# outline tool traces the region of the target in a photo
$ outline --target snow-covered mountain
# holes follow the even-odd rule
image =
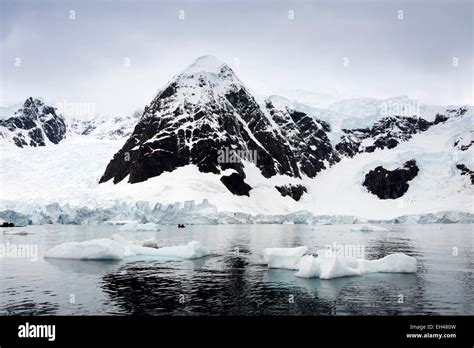
[[[241,155],[223,160],[220,155],[223,150],[239,154],[255,154],[255,164],[263,177],[268,178],[278,175],[299,178],[303,175],[314,177],[316,173],[339,159],[329,143],[326,133],[330,131],[329,125],[316,122],[305,114],[283,110],[278,111],[269,102],[267,105],[268,113],[262,110],[254,98],[228,65],[211,56],[205,56],[199,58],[190,66],[170,82],[146,108],[143,116],[132,134],[120,151],[116,153],[106,169],[100,182],[105,182],[113,178],[115,184],[127,177],[130,183],[137,183],[187,165],[194,165],[203,173],[212,173],[222,175],[220,181],[235,195],[249,195],[252,186],[245,182],[247,175]],[[281,193],[298,199],[306,189],[300,185],[295,189],[288,183],[282,187],[275,187]]]
[[[354,222],[361,218],[399,222],[473,221],[474,167],[472,139],[473,108],[469,106],[437,107],[403,108],[408,98],[393,98],[385,101],[386,110],[368,107],[359,113],[354,105],[367,105],[349,100],[342,111],[313,108],[280,96],[273,96],[258,102],[228,66],[213,57],[200,58],[166,85],[143,111],[129,117],[67,122],[67,137],[54,146],[17,147],[11,137],[2,138],[2,143],[12,147],[1,151],[0,181],[0,217],[5,219],[23,217],[39,223],[100,223],[110,220],[132,220],[157,222],[231,223],[276,222],[317,223],[320,215],[327,221]],[[24,131],[23,127],[33,106],[29,103],[12,119],[2,121],[11,126],[0,128],[9,136]],[[358,121],[367,117],[373,120],[366,127]],[[41,118],[42,108],[38,106],[38,118],[47,121],[48,117]],[[371,99],[370,105],[380,105],[380,100]],[[352,124],[356,127],[341,127]]]
[[[110,140],[116,140],[129,137],[142,115],[143,110],[138,110],[129,116],[118,116],[114,117],[108,116],[96,116],[85,119],[73,118],[67,120],[68,129],[73,135],[89,136],[97,139]]]
[[[57,113],[54,107],[44,104],[41,100],[30,97],[24,102],[23,107],[17,110],[12,117],[7,118],[0,120],[0,136],[7,141],[13,143],[18,147],[33,146],[44,146],[49,143],[57,144],[66,137],[66,125],[63,116]]]
[[[7,141],[2,144],[11,143],[19,147],[30,146],[43,146],[49,143],[56,144],[67,137],[83,136],[103,140],[119,140],[129,137],[143,113],[143,110],[138,110],[131,115],[121,116],[105,116],[91,115],[87,118],[70,116],[64,116],[59,112],[57,108],[47,104],[39,97],[30,97],[22,104],[17,104],[6,107],[0,107],[0,137]]]
[[[385,117],[375,122],[371,128],[351,129],[343,129],[344,134],[340,139],[339,143],[335,147],[340,153],[351,157],[360,152],[372,152],[376,149],[382,149],[387,148],[391,149],[395,147],[401,142],[409,140],[415,134],[425,131],[432,126],[445,122],[451,117],[458,117],[464,115],[467,111],[467,107],[463,107],[456,109],[446,109],[444,114],[438,114],[433,122],[428,121],[420,117],[414,116],[410,117],[400,116],[391,116]]]
[[[349,116],[349,118],[345,119],[342,128],[349,129],[371,127],[374,123],[383,118],[391,116],[403,116],[410,117],[417,116],[429,121],[434,121],[436,115],[444,113],[451,106],[427,105],[417,100],[411,99],[405,96],[384,99],[370,98],[358,98],[338,101],[329,105],[328,110]]]

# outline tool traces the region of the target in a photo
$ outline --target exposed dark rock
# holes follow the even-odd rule
[[[414,117],[390,116],[383,118],[375,123],[372,128],[347,130],[343,129],[344,134],[341,138],[340,142],[335,146],[337,151],[342,154],[351,157],[358,153],[365,152],[372,152],[378,149],[382,149],[386,148],[391,149],[397,146],[400,142],[409,140],[413,135],[427,130],[433,124],[421,118]],[[371,143],[370,145],[362,146],[364,139],[366,143]]]
[[[299,200],[303,194],[303,193],[307,192],[307,188],[302,185],[296,185],[288,184],[290,185],[276,186],[274,187],[280,192],[283,197],[288,196],[289,196],[295,200],[295,201],[299,201]]]
[[[315,177],[321,170],[327,169],[325,162],[329,165],[333,164],[339,161],[339,155],[332,147],[328,137],[327,133],[331,131],[329,124],[321,120],[317,120],[309,116],[305,113],[286,108],[279,109],[275,108],[271,101],[266,100],[266,108],[272,118],[279,127],[283,135],[290,145],[294,154],[298,160],[299,167],[302,173],[311,178]]]
[[[472,131],[471,131],[469,136],[463,135],[459,136],[457,140],[454,143],[454,147],[462,151],[466,151],[471,147],[474,142],[472,139]]]
[[[261,108],[254,98],[226,64],[211,62],[219,68],[212,72],[197,70],[196,66],[202,67],[203,61],[216,58],[203,57],[176,78],[156,97],[145,111],[130,137],[109,163],[100,181],[105,182],[112,179],[115,184],[129,176],[129,183],[137,183],[190,164],[197,166],[200,172],[219,174],[225,169],[234,169],[243,180],[245,176],[242,159],[238,158],[234,161],[220,161],[219,152],[226,150],[254,152],[258,155],[255,164],[266,178],[279,174],[300,178],[302,173],[313,178],[316,173],[339,160],[338,154],[332,149],[326,133],[330,131],[329,125],[322,121],[316,121],[304,114],[289,110],[284,110],[284,120],[275,126],[271,115]],[[236,192],[247,194],[246,189],[235,188]],[[232,191],[238,182],[228,182]]]
[[[474,186],[474,171],[470,170],[466,165],[462,164],[457,164],[456,167],[461,171],[461,175],[466,175],[470,176],[471,185],[472,183]]]
[[[403,196],[407,191],[409,187],[408,181],[409,181],[416,177],[419,171],[418,167],[415,160],[411,160],[406,162],[403,166],[392,171],[386,169],[381,166],[376,167],[375,169],[368,172],[365,177],[363,184],[368,190],[371,193],[376,195],[381,199],[396,199]]]
[[[7,130],[0,130],[0,136],[4,137],[8,137],[7,132],[12,132],[11,137],[15,145],[19,147],[30,146],[45,146],[48,139],[52,144],[57,144],[66,137],[66,125],[63,117],[57,113],[55,108],[46,105],[38,99],[28,98],[25,102],[22,108],[15,112],[14,116],[4,120],[0,120],[0,126],[5,127]]]
[[[107,167],[100,181],[104,182],[113,178],[114,183],[118,183],[129,175],[129,183],[136,183],[189,164],[195,164],[200,171],[218,174],[223,170],[230,168],[235,169],[238,173],[243,174],[243,165],[241,159],[231,163],[218,163],[219,151],[227,148],[246,151],[256,151],[258,155],[257,166],[265,177],[281,174],[300,177],[298,167],[289,147],[280,134],[274,130],[254,99],[236,77],[227,65],[223,64],[217,74],[217,80],[205,72],[193,73],[185,72],[178,77],[154,99],[122,149],[116,154]],[[217,92],[216,86],[219,82],[223,87]]]
[[[439,114],[437,114],[433,123],[433,124],[437,125],[435,124],[443,123],[449,119],[447,116]]]
[[[243,177],[240,174],[236,173],[232,173],[231,175],[227,176],[222,176],[220,180],[229,190],[231,192],[235,195],[239,195],[240,196],[244,195],[249,196],[249,192],[253,188],[245,182]]]
[[[376,122],[371,128],[357,129],[343,129],[344,134],[335,148],[341,155],[352,157],[358,153],[367,152],[372,152],[378,149],[382,149],[386,148],[391,149],[396,147],[402,142],[409,140],[415,134],[428,130],[431,126],[446,122],[452,117],[458,117],[463,116],[466,112],[468,108],[462,107],[455,109],[447,109],[445,114],[437,114],[434,121],[430,122],[422,118],[415,116],[411,117],[403,116],[391,116],[383,118]]]

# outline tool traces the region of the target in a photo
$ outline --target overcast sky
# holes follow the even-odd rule
[[[302,89],[312,91],[336,91],[345,96],[369,96],[382,98],[403,95],[433,104],[473,104],[473,2],[469,0],[422,1],[165,1],[26,1],[1,0],[1,101],[3,106],[23,100],[29,96],[41,96],[51,102],[94,103],[96,112],[104,114],[127,114],[149,103],[157,90],[199,56],[211,54],[230,64],[241,80],[251,88],[266,93],[277,93],[284,89]]]

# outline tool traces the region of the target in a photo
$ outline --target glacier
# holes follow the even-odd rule
[[[391,219],[367,219],[350,215],[316,215],[306,211],[298,211],[286,214],[252,214],[237,212],[218,211],[216,206],[205,200],[197,204],[193,201],[151,205],[147,202],[140,201],[135,203],[119,202],[107,207],[72,206],[68,204],[62,206],[56,203],[45,206],[34,204],[10,206],[4,210],[0,210],[0,219],[11,222],[17,225],[33,225],[54,224],[77,225],[91,224],[96,225],[107,224],[118,225],[118,230],[150,231],[159,229],[158,225],[176,225],[181,223],[199,225],[230,224],[301,224],[314,225],[355,224],[353,231],[382,231],[387,229],[379,226],[368,228],[357,224],[413,224],[474,223],[474,214],[469,212],[451,211],[442,211],[434,213],[404,215]]]

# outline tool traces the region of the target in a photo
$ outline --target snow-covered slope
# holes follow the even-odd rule
[[[84,137],[65,140],[53,147],[31,148],[21,149],[13,146],[7,151],[2,151],[2,164],[0,168],[1,196],[0,211],[10,209],[27,214],[36,207],[54,203],[76,209],[76,214],[90,216],[95,209],[121,206],[122,212],[134,208],[137,201],[145,201],[150,205],[190,201],[200,202],[206,198],[216,208],[206,208],[211,216],[217,211],[241,212],[251,214],[283,214],[304,210],[317,215],[325,214],[348,215],[377,219],[390,219],[402,215],[428,213],[449,210],[472,212],[472,199],[474,191],[468,175],[463,175],[457,165],[462,164],[470,169],[474,168],[473,145],[463,150],[454,144],[471,128],[472,116],[466,115],[440,124],[414,136],[393,149],[378,149],[371,153],[363,153],[351,158],[344,157],[341,161],[320,173],[313,179],[301,179],[278,175],[267,179],[253,163],[244,162],[248,183],[253,187],[248,196],[235,196],[221,184],[219,174],[203,173],[194,165],[185,166],[133,185],[123,181],[115,185],[111,181],[103,184],[98,183],[105,165],[121,145],[121,141],[101,141]],[[409,184],[408,190],[401,198],[381,200],[362,185],[366,174],[378,166],[391,170],[399,167],[413,158],[419,167],[419,173]],[[299,201],[281,195],[273,186],[291,182],[297,184],[303,182],[308,191]],[[237,221],[239,217],[235,216],[228,221]],[[149,218],[154,215],[150,207]]]
[[[80,119],[76,118],[67,119],[68,128],[72,135],[80,135],[89,136],[97,139],[112,140],[117,140],[126,138],[130,136],[134,128],[143,114],[143,110],[138,110],[131,115],[121,117],[119,116],[115,117],[107,116],[97,116],[84,119],[85,118]]]
[[[358,98],[339,101],[329,105],[328,109],[351,117],[345,120],[342,128],[350,129],[370,127],[379,119],[389,116],[404,116],[408,117],[417,116],[429,121],[434,121],[437,113],[444,113],[449,106],[429,105],[422,103],[417,100],[411,99],[405,96],[384,99],[368,98]]]
[[[7,219],[22,214],[38,223],[85,223],[111,220],[135,220],[162,223],[180,221],[199,223],[231,222],[317,222],[313,215],[322,215],[329,221],[353,222],[355,217],[382,220],[392,219],[401,216],[449,211],[473,213],[474,175],[472,136],[473,107],[439,107],[434,115],[425,110],[422,114],[426,119],[411,116],[374,113],[373,105],[379,105],[379,101],[369,100],[366,113],[360,112],[353,117],[339,111],[316,109],[275,96],[259,104],[228,66],[212,57],[206,56],[199,59],[160,91],[143,113],[119,119],[98,119],[94,121],[70,124],[69,134],[54,146],[18,147],[6,138],[0,140],[0,218]],[[377,119],[365,130],[342,132],[357,143],[357,149],[349,154],[343,151],[336,151],[343,121],[361,116]],[[244,156],[221,162],[218,151],[225,150],[258,151],[256,161]],[[441,221],[471,218],[470,214],[442,213],[425,217],[423,221]],[[403,218],[395,221],[417,222],[416,218]],[[355,109],[353,100],[344,111]]]
[[[285,98],[289,100],[293,103],[306,105],[313,108],[322,109],[327,109],[330,105],[339,101],[344,100],[343,95],[338,91],[327,87],[323,88],[318,88],[314,87],[312,91],[301,89],[281,89],[277,91],[278,95],[284,96]]]

